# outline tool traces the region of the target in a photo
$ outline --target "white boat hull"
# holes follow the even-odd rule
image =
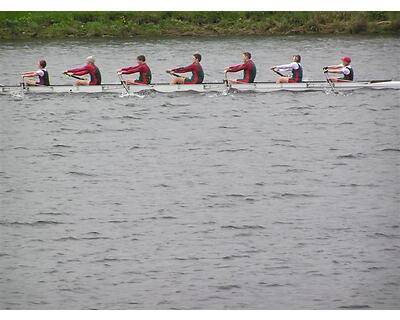
[[[259,92],[292,91],[296,92],[301,91],[324,91],[330,89],[330,85],[324,81],[311,81],[299,83],[281,84],[261,82],[246,84],[233,84],[228,88],[226,84],[222,83],[217,83],[186,85],[155,84],[147,85],[128,85],[129,93],[141,93],[147,91],[154,91],[163,93],[186,92],[222,92],[228,90],[254,92]],[[27,86],[23,88],[20,86],[0,86],[0,92],[2,94],[23,92],[29,94],[72,93],[107,93],[122,94],[127,93],[122,84],[103,84],[105,85],[87,86],[55,85],[53,86]],[[337,91],[344,91],[360,89],[400,89],[400,81],[364,81],[362,82],[347,82],[335,83],[334,86]]]

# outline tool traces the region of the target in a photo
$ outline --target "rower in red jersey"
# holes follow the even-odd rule
[[[230,80],[228,81],[231,83],[253,83],[255,79],[256,75],[256,67],[254,63],[251,59],[251,53],[247,52],[242,53],[243,63],[244,64],[236,65],[224,68],[224,73],[231,72],[237,72],[243,70],[244,74],[242,79]]]
[[[95,64],[95,57],[93,56],[89,56],[86,60],[87,64],[84,67],[73,69],[68,70],[63,73],[72,76],[80,76],[88,74],[90,75],[90,80],[77,80],[74,84],[78,86],[95,85],[100,85],[101,83],[101,74],[98,68]]]
[[[141,84],[143,85],[147,85],[151,83],[152,76],[151,71],[147,64],[145,63],[146,59],[144,55],[139,55],[137,58],[137,65],[132,67],[128,67],[119,69],[117,71],[118,74],[131,74],[139,72],[140,74],[138,79],[136,80],[131,80],[129,79],[125,82],[130,85],[137,85]]]
[[[192,64],[186,67],[183,67],[167,70],[167,73],[173,74],[174,73],[184,73],[191,72],[192,74],[191,78],[182,77],[178,76],[170,82],[172,83],[170,84],[200,84],[203,82],[204,78],[204,73],[201,65],[200,62],[202,58],[200,54],[198,53],[197,53],[193,55],[192,60]]]
[[[339,65],[327,66],[323,68],[324,73],[330,73],[341,74],[344,76],[340,78],[333,77],[329,78],[330,81],[337,82],[349,82],[353,81],[354,77],[354,73],[353,69],[350,65],[351,61],[351,57],[346,56],[342,58],[341,59],[342,64]]]
[[[45,60],[40,60],[38,66],[40,68],[36,71],[32,71],[23,73],[22,76],[24,78],[28,77],[29,78],[38,77],[38,81],[32,80],[24,80],[25,85],[32,86],[49,86],[50,84],[48,70],[47,72],[46,66],[47,64]]]

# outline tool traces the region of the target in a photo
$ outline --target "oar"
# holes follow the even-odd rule
[[[120,80],[120,81],[127,93],[128,95],[129,93],[129,89],[126,84],[122,77],[123,76],[119,73],[118,72],[118,76]]]
[[[232,87],[232,85],[228,78],[227,73],[228,72],[224,72],[224,78],[223,82],[226,86],[226,90],[225,88],[223,91],[224,94],[228,94]]]
[[[20,85],[21,87],[21,97],[24,97],[25,81],[24,76],[22,76],[22,77],[21,81],[22,80]]]
[[[328,83],[330,86],[332,90],[332,92],[334,92],[335,94],[339,94],[338,93],[335,89],[333,82],[329,79],[328,73],[326,69],[322,69],[324,70],[324,74]]]
[[[63,73],[66,75],[72,78],[74,78],[80,80],[84,80],[86,79],[77,76],[68,74],[69,73]]]
[[[271,70],[277,74],[282,77],[287,77],[281,73],[280,72],[275,70],[275,68],[271,68]]]
[[[224,81],[223,81],[226,85],[229,90],[231,88],[231,84],[228,78],[227,73],[228,72],[224,72]]]
[[[165,71],[167,72],[167,73],[173,76],[177,77],[181,77],[183,76],[172,72]]]

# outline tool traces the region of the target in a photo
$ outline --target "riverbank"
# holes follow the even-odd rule
[[[75,38],[100,38],[104,37],[127,38],[138,36],[220,36],[277,35],[308,34],[385,34],[400,35],[400,12],[395,12],[0,12],[0,40],[32,39]]]

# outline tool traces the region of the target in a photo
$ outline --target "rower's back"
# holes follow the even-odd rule
[[[354,80],[354,72],[353,68],[350,65],[343,67],[349,70],[349,74],[344,74],[343,80],[352,81]]]
[[[255,64],[253,60],[248,60],[249,68],[248,70],[249,74],[249,83],[254,83],[256,77],[257,69]],[[245,78],[245,73],[244,76]]]
[[[45,60],[41,60],[39,63],[40,68],[37,72],[38,78],[39,76],[39,82],[36,84],[46,86],[50,86],[49,74],[46,68],[47,64]]]

